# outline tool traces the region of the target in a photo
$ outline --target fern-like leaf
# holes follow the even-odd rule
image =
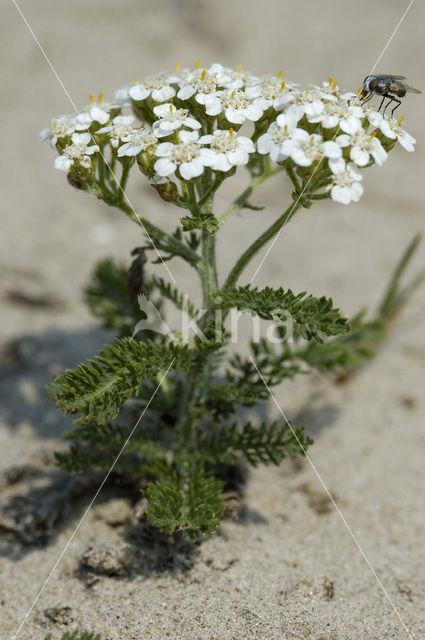
[[[338,309],[334,309],[332,300],[325,297],[317,298],[304,292],[295,295],[290,289],[284,292],[283,288],[275,289],[267,287],[262,290],[241,287],[232,289],[226,289],[215,293],[218,308],[227,309],[234,307],[242,311],[249,311],[257,314],[262,318],[268,320],[278,319],[288,324],[293,321],[302,337],[308,340],[314,339],[321,341],[321,333],[328,336],[344,333],[349,330],[348,320],[341,315]]]
[[[219,461],[235,461],[242,455],[251,464],[256,467],[258,463],[278,465],[286,456],[304,455],[307,448],[313,441],[305,434],[302,426],[292,430],[288,424],[275,421],[270,424],[263,422],[257,427],[248,422],[240,427],[237,423],[227,426],[223,426],[210,435],[200,431],[198,432],[197,447],[205,455]]]
[[[180,463],[178,469],[170,466],[167,471],[157,481],[149,483],[145,493],[149,503],[147,516],[151,523],[171,534],[177,531],[184,531],[195,542],[198,531],[204,534],[211,534],[216,530],[223,512],[223,504],[220,496],[222,489],[222,483],[211,474],[205,470],[203,464],[196,460],[187,460]]]
[[[187,311],[187,312],[190,317],[194,317],[196,313],[195,309],[192,303],[189,301],[188,296],[181,293],[174,287],[170,283],[166,283],[163,278],[159,278],[153,277],[152,281],[154,285],[159,291],[163,297],[173,302],[178,309]]]
[[[171,367],[175,371],[189,371],[192,366],[192,354],[188,345],[143,343],[128,338],[118,339],[101,350],[95,360],[89,360],[87,364],[81,364],[75,369],[67,371],[56,378],[49,389],[49,395],[64,413],[82,415],[76,422],[83,424],[91,422],[102,424],[109,420],[116,418],[123,403],[129,398],[138,396],[140,381],[157,375]]]

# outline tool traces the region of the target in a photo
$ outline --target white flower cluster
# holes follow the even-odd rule
[[[96,156],[109,146],[112,154],[122,160],[148,154],[139,165],[144,167],[152,184],[162,184],[174,175],[185,181],[198,177],[206,171],[227,172],[238,166],[261,160],[266,155],[275,163],[288,163],[303,185],[310,180],[316,187],[329,192],[332,199],[346,204],[359,199],[363,192],[360,168],[373,163],[382,165],[397,140],[407,151],[412,151],[415,141],[392,116],[384,116],[363,104],[355,93],[343,93],[331,78],[320,86],[299,86],[283,80],[283,72],[276,75],[254,76],[240,67],[235,70],[216,63],[207,68],[200,68],[198,62],[194,70],[176,68],[176,72],[151,75],[116,93],[114,105],[102,103],[102,97],[95,103],[92,96],[88,107],[77,113],[53,119],[51,126],[40,134],[60,152],[55,164],[58,169],[69,171],[74,167],[95,168]],[[240,129],[247,123],[253,123],[245,136],[240,134]],[[133,115],[122,114],[125,107],[131,107]]]

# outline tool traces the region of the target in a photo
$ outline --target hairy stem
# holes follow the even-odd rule
[[[248,248],[240,257],[230,272],[224,285],[224,289],[233,287],[244,269],[257,252],[280,231],[283,226],[287,224],[301,205],[300,201],[291,204],[281,216],[260,236]]]
[[[254,178],[249,186],[234,201],[218,218],[220,224],[231,215],[243,207],[251,195],[262,183],[273,175],[282,171],[283,167],[279,166],[273,169],[268,169],[258,177]]]
[[[116,205],[116,206],[129,216],[134,221],[140,225],[147,233],[151,239],[152,243],[157,242],[160,249],[162,243],[167,244],[173,252],[181,257],[194,267],[196,267],[199,261],[199,255],[178,239],[164,231],[143,217],[136,213],[134,209],[125,202],[123,201]]]

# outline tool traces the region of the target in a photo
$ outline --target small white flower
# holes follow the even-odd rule
[[[232,129],[228,130],[216,130],[213,135],[204,135],[198,141],[205,144],[210,144],[210,148],[214,153],[215,159],[214,164],[209,165],[216,171],[229,171],[232,167],[247,164],[249,160],[249,154],[255,152],[255,146],[250,138],[242,136],[237,136]]]
[[[334,175],[331,183],[328,188],[330,189],[331,197],[334,200],[348,205],[351,201],[358,201],[363,193],[363,188],[360,182],[362,178],[361,174],[357,167],[352,163],[348,163],[341,171]]]
[[[211,74],[216,78],[217,85],[223,88],[231,90],[241,89],[249,86],[253,86],[261,82],[261,78],[254,76],[248,71],[244,71],[240,64],[236,70],[228,67],[223,67],[221,64],[215,63],[211,65],[208,71]]]
[[[129,87],[124,87],[114,92],[114,97],[117,105],[124,106],[128,106],[131,104],[131,100],[129,94]]]
[[[336,138],[336,142],[343,147],[351,146],[350,153],[351,160],[359,166],[365,166],[369,161],[371,155],[378,165],[382,165],[388,156],[380,141],[376,138],[374,134],[368,134],[361,128],[350,135],[344,134]]]
[[[89,133],[81,133],[83,134],[74,133],[71,139],[73,143],[65,148],[62,155],[58,156],[55,161],[55,167],[60,170],[64,171],[68,171],[73,164],[77,163],[86,168],[91,168],[91,160],[89,156],[100,150],[99,147],[95,145],[88,146],[92,139]]]
[[[43,141],[50,139],[50,145],[54,148],[59,137],[60,138],[71,136],[76,131],[76,122],[74,116],[65,115],[54,119],[52,119],[50,128],[46,128],[41,131],[40,135]]]
[[[129,90],[129,95],[133,100],[138,101],[144,100],[150,95],[155,102],[164,102],[172,98],[176,95],[176,90],[170,85],[174,81],[178,81],[175,77],[165,73],[160,73],[162,74],[151,75],[144,78],[143,82],[133,85]]]
[[[195,99],[200,103],[203,104],[201,97],[216,92],[219,85],[219,81],[215,74],[211,73],[204,69],[197,69],[189,74],[184,85],[181,88],[177,94],[177,97],[182,100],[187,100],[195,95]]]
[[[215,161],[215,153],[211,150],[201,146],[198,132],[191,132],[183,130],[179,132],[180,144],[174,144],[170,142],[160,143],[155,151],[155,155],[159,158],[154,165],[155,170],[160,177],[168,177],[178,169],[181,176],[184,180],[189,180],[202,174],[205,166],[212,166]]]
[[[131,125],[134,120],[134,116],[130,115],[128,116],[116,116],[110,124],[96,131],[96,134],[109,133],[110,139],[110,143],[112,147],[117,148],[119,144],[119,142],[132,133],[133,129]]]
[[[109,121],[110,115],[109,116],[110,111],[113,107],[119,105],[112,105],[102,102],[102,94],[100,94],[98,103],[93,103],[93,94],[90,95],[90,104],[75,115],[76,125],[76,130],[82,130],[87,129],[91,126],[93,122],[97,122],[103,125]]]
[[[305,114],[308,120],[310,118],[315,118],[321,114],[324,109],[324,105],[321,92],[308,86],[303,90],[296,90],[285,92],[281,99],[278,102],[275,108],[278,109],[283,109],[287,107],[286,113],[292,113],[298,122]],[[327,94],[326,99],[336,101],[337,97]]]
[[[314,85],[312,86],[318,90],[325,99],[329,96],[333,96],[337,98],[346,102],[356,98],[356,94],[352,92],[346,92],[342,93],[338,85],[336,80],[331,77],[329,77],[328,81],[323,82],[321,87]]]
[[[323,106],[323,110],[318,116],[309,116],[309,122],[314,123],[319,122],[323,128],[328,129],[339,127],[343,132],[350,134],[354,133],[357,129],[361,128],[361,119],[365,116],[362,108],[358,106],[348,106],[345,102],[325,101]]]
[[[275,122],[272,123],[266,133],[259,137],[257,144],[259,154],[269,154],[272,160],[278,163],[290,157],[291,152],[291,148],[287,148],[288,140],[308,138],[308,134],[305,130],[296,128],[297,122],[294,117],[285,113],[278,116]]]
[[[129,156],[136,156],[143,150],[148,147],[154,147],[157,143],[157,137],[146,128],[137,128],[132,130],[127,135],[122,137],[121,139],[125,144],[119,147],[117,155],[118,157]]]
[[[403,120],[402,116],[397,122],[392,116],[386,116],[380,121],[379,127],[383,134],[390,139],[397,139],[404,149],[410,152],[414,151],[414,145],[417,141],[408,133],[402,129],[401,124]]]
[[[154,107],[153,112],[160,120],[153,122],[153,129],[155,134],[158,138],[168,136],[174,131],[184,126],[194,129],[199,129],[203,125],[190,115],[187,109],[177,109],[171,102]]]
[[[281,79],[281,76],[274,76],[270,74],[263,77],[261,83],[245,88],[246,93],[251,99],[260,98],[264,100],[267,104],[267,107],[272,107],[277,108],[280,103],[285,91],[288,92],[287,83]]]
[[[320,160],[324,157],[328,158],[332,171],[332,162],[337,161],[342,157],[342,153],[340,145],[333,141],[324,141],[320,135],[316,134],[309,135],[305,130],[303,136],[298,135],[296,139],[294,137],[286,143],[286,151],[289,152],[292,159],[297,165],[305,167],[311,166],[313,162]]]
[[[261,118],[267,106],[267,102],[263,99],[258,98],[251,100],[245,92],[238,90],[224,90],[202,97],[198,95],[197,98],[200,103],[205,105],[207,115],[216,116],[223,112],[227,120],[233,124],[241,124],[247,120],[255,122]]]

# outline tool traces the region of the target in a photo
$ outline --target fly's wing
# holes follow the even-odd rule
[[[395,91],[397,90],[397,81],[403,81],[407,79],[407,77],[401,75],[389,74],[388,75],[391,79],[392,80],[396,81],[395,86],[390,86],[390,90]],[[409,85],[408,85],[403,82],[403,88],[408,92],[419,94],[423,93],[419,90]]]
[[[409,85],[404,85],[404,87],[408,93],[409,92],[419,94],[423,93],[419,90]]]
[[[383,75],[387,76],[392,79],[397,80],[405,80],[408,78],[406,77],[401,75],[387,74],[381,74],[379,75]]]

